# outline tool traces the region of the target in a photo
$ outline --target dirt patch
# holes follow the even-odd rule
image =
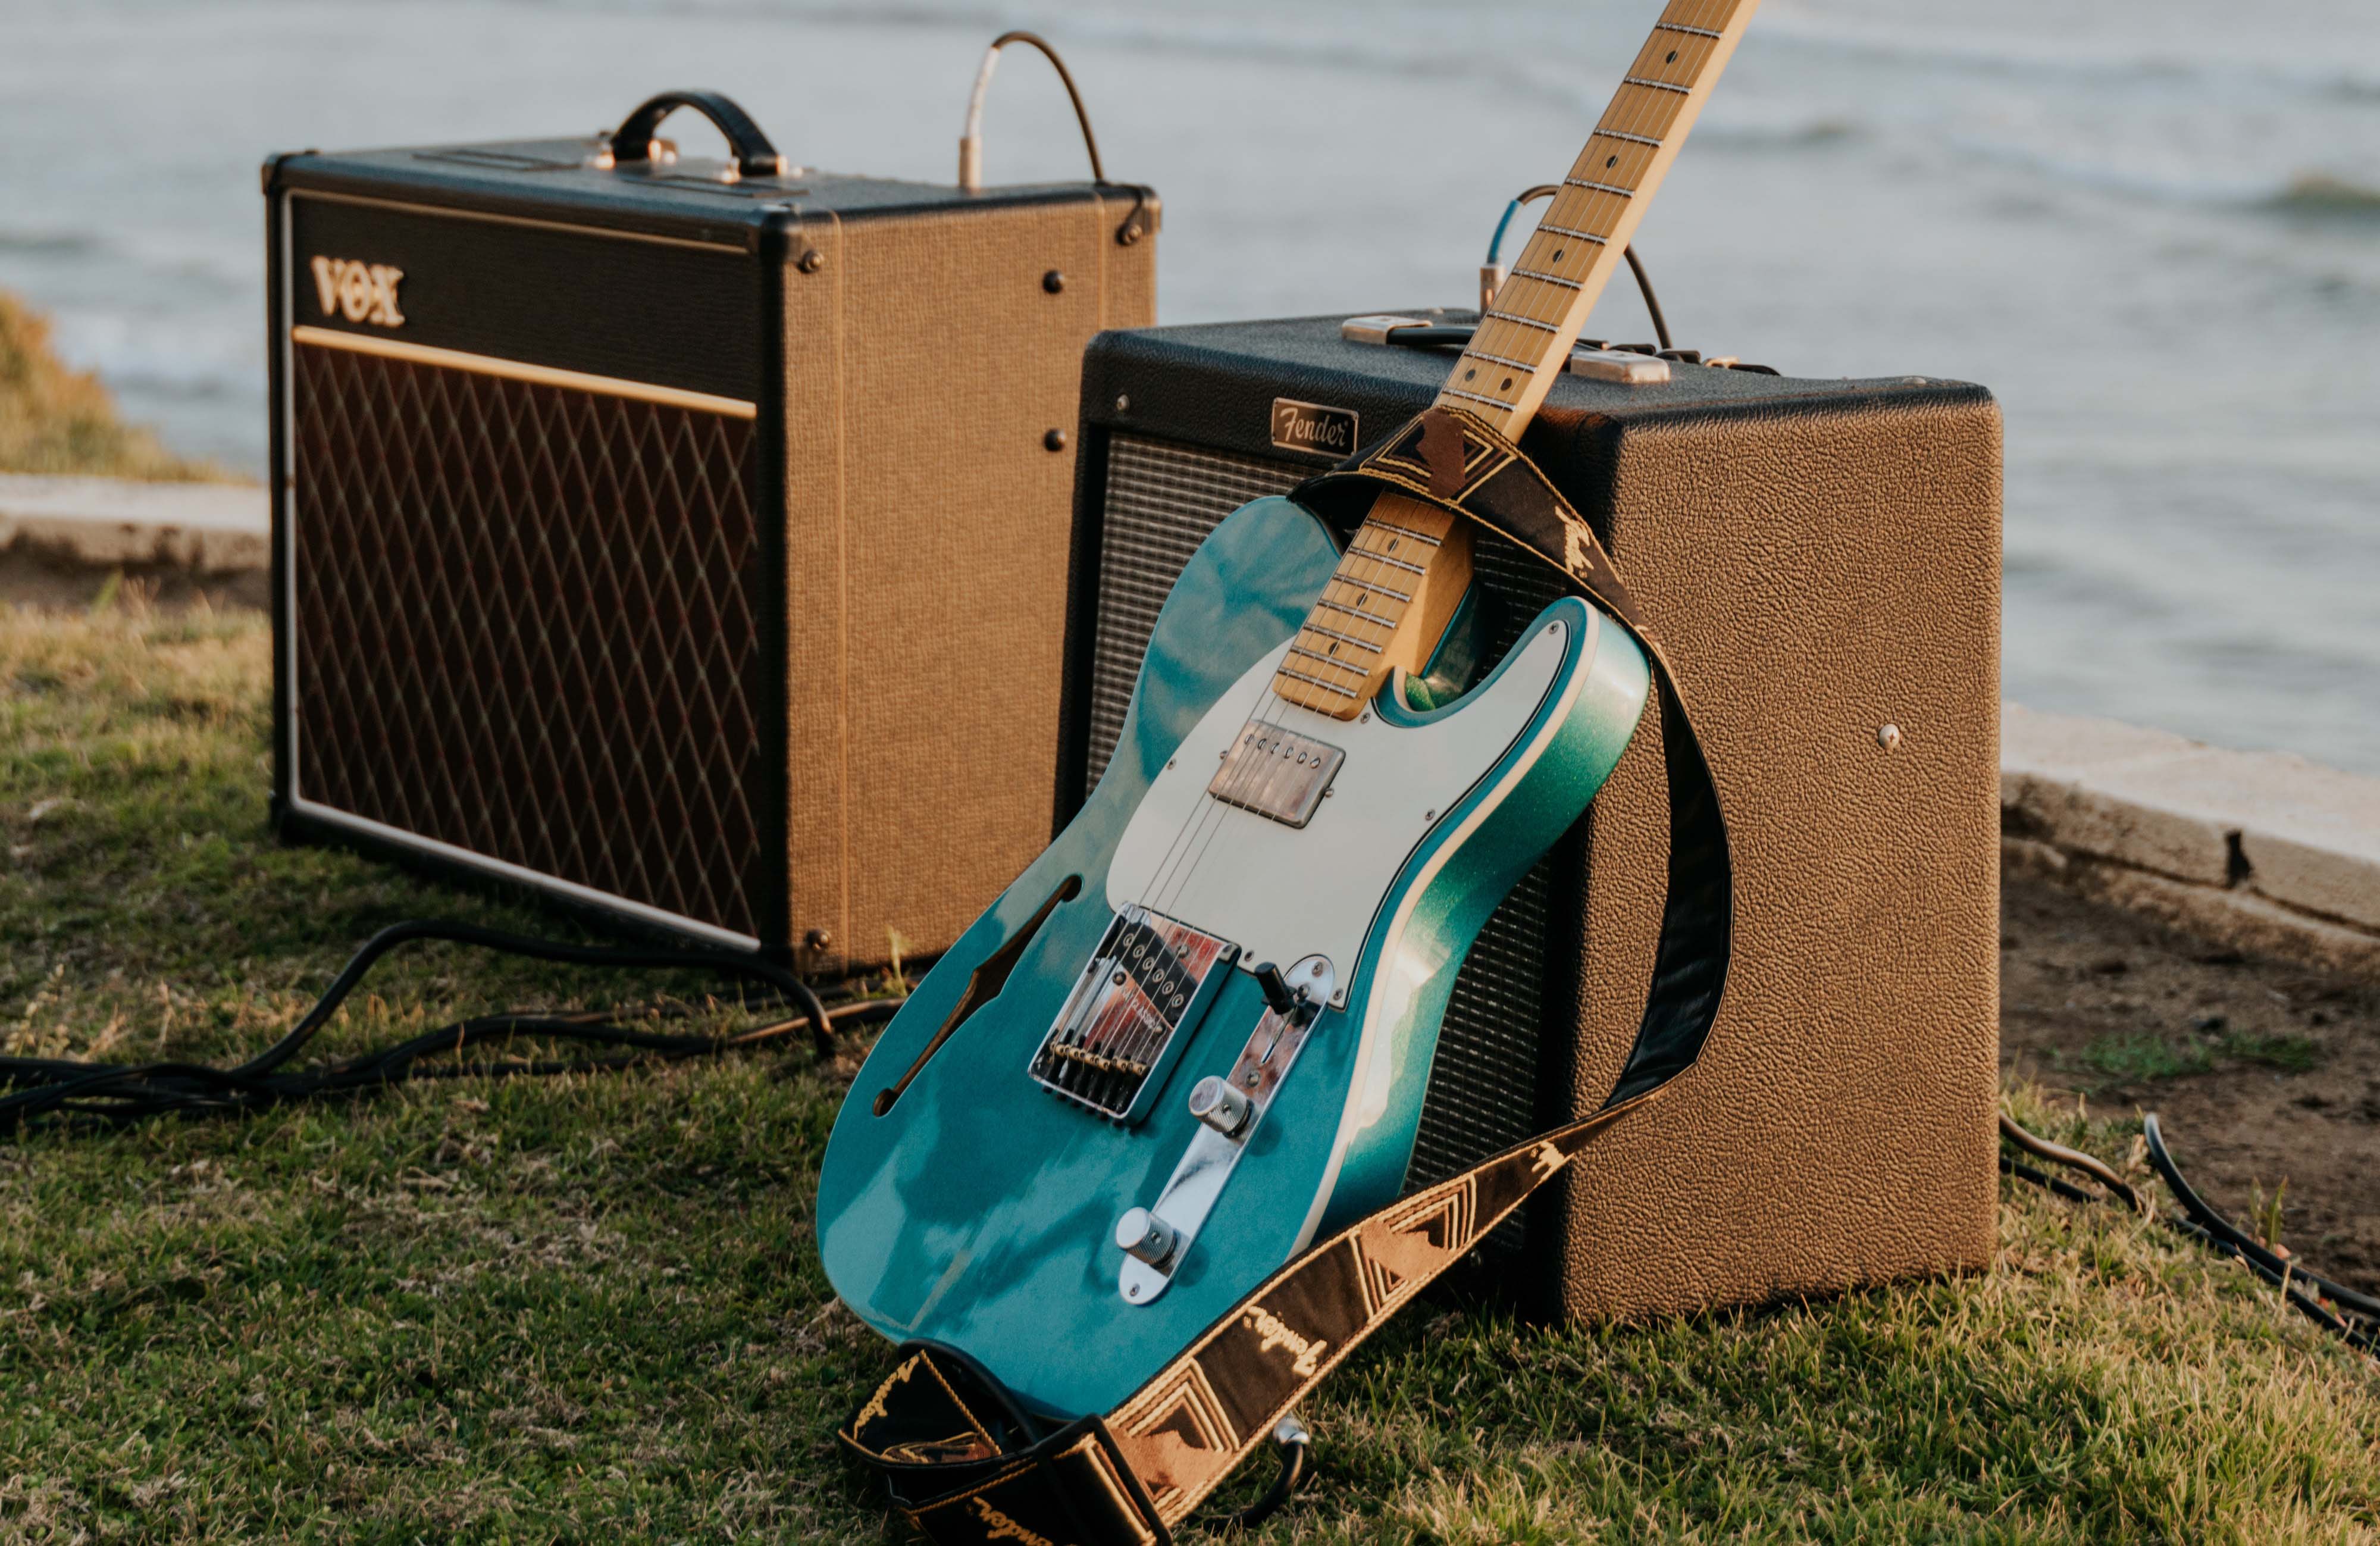
[[[2002,893],[2002,1066],[2054,1090],[2083,1095],[2099,1109],[2156,1111],[2183,1173],[2208,1199],[2240,1222],[2286,1183],[2282,1240],[2313,1268],[2363,1290],[2380,1292],[2380,986],[2209,944],[2135,915],[2080,898],[2041,880],[2010,877]]]
[[[216,610],[233,607],[261,609],[270,606],[270,578],[263,570],[215,575],[200,575],[174,564],[125,565],[115,592],[170,612],[203,603]],[[0,603],[78,611],[93,604],[116,571],[101,569],[22,543],[0,552]]]

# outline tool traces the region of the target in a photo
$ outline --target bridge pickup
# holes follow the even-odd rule
[[[1207,790],[1218,801],[1254,812],[1293,828],[1305,827],[1327,793],[1346,755],[1341,749],[1281,728],[1251,723],[1244,728]]]
[[[1119,1122],[1134,1125],[1144,1119],[1210,1003],[1239,953],[1237,946],[1135,905],[1114,919],[1028,1067],[1029,1077],[1056,1094]]]

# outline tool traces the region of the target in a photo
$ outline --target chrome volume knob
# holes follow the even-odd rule
[[[1225,1138],[1236,1137],[1247,1126],[1253,1104],[1246,1095],[1220,1077],[1208,1076],[1199,1080],[1188,1095],[1189,1114]]]
[[[1115,1229],[1115,1241],[1118,1247],[1135,1259],[1151,1266],[1160,1266],[1174,1252],[1179,1237],[1175,1228],[1144,1208],[1135,1207],[1121,1217]]]

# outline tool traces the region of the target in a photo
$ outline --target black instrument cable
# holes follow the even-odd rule
[[[0,1132],[44,1118],[68,1118],[118,1125],[163,1114],[250,1111],[291,1101],[356,1093],[416,1078],[539,1077],[719,1053],[776,1041],[805,1028],[820,1060],[834,1055],[837,1029],[889,1018],[903,998],[853,998],[829,1006],[795,972],[751,954],[694,947],[590,946],[540,939],[464,923],[428,919],[401,922],[381,931],[353,956],[312,1007],[278,1041],[251,1058],[227,1068],[173,1060],[134,1065],[21,1057],[0,1058]],[[285,1067],[321,1032],[377,962],[402,944],[425,940],[455,943],[543,961],[611,968],[700,970],[759,985],[763,993],[736,995],[745,1008],[789,1005],[795,1014],[775,1023],[726,1036],[671,1034],[621,1025],[607,1012],[558,1013],[510,1012],[465,1019],[325,1067]],[[423,1064],[424,1059],[526,1036],[618,1050],[611,1056]],[[648,1011],[648,1019],[676,1017],[686,1010]]]
[[[2238,1259],[2260,1278],[2278,1290],[2294,1309],[2350,1345],[2380,1360],[2380,1300],[2308,1271],[2238,1227],[2189,1186],[2166,1144],[2156,1113],[2143,1115],[2143,1136],[2149,1163],[2171,1192],[2184,1216],[2165,1220],[2174,1229],[2212,1248],[2218,1255]],[[2143,1217],[2155,1217],[2152,1205],[2099,1160],[2039,1138],[2003,1114],[1999,1118],[2000,1136],[2026,1152],[2089,1176]],[[2093,1195],[2002,1154],[2002,1171],[2076,1201],[2097,1201]]]

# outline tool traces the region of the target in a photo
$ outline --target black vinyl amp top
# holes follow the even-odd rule
[[[773,235],[797,226],[802,217],[831,213],[844,220],[909,216],[952,208],[1076,201],[1096,197],[1088,182],[993,187],[970,194],[952,186],[834,174],[795,165],[783,175],[727,177],[731,161],[686,156],[674,162],[602,164],[608,140],[595,137],[330,152],[306,152],[271,158],[264,168],[265,189],[290,189],[467,210],[672,237],[765,253]],[[1143,231],[1156,230],[1160,213],[1155,192],[1143,189]]]
[[[1356,414],[1355,443],[1366,446],[1433,402],[1457,355],[1453,348],[1415,348],[1350,341],[1340,333],[1343,315],[1163,327],[1098,335],[1086,360],[1084,420],[1087,430],[1154,435],[1257,457],[1306,463],[1319,471],[1348,453],[1295,449],[1274,439],[1276,404],[1283,401]],[[1925,400],[1989,398],[1985,389],[1970,383],[1912,375],[1871,378],[1801,378],[1677,361],[1666,384],[1621,384],[1567,373],[1559,378],[1524,438],[1524,448],[1567,489],[1571,471],[1609,448],[1608,433],[1633,423],[1689,416],[1825,410]],[[1392,313],[1440,324],[1469,324],[1477,319],[1473,310],[1421,307]]]

